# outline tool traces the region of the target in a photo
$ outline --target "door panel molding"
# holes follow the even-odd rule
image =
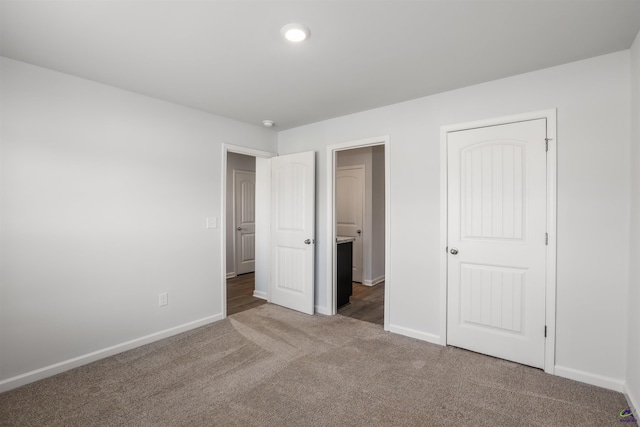
[[[545,262],[545,321],[547,333],[544,352],[544,371],[554,375],[555,359],[556,311],[556,242],[557,228],[556,219],[557,193],[556,189],[557,177],[557,142],[556,123],[557,109],[550,109],[541,111],[501,117],[464,123],[441,127],[440,136],[441,196],[441,222],[440,227],[441,233],[440,240],[441,246],[440,273],[440,345],[446,345],[447,338],[448,250],[448,162],[448,147],[447,142],[449,133],[486,127],[542,119],[546,119],[546,133],[548,141],[546,180],[546,194],[547,204],[546,213],[548,240]]]

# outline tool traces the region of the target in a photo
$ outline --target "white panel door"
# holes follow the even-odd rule
[[[255,172],[234,170],[235,197],[235,219],[236,229],[235,233],[236,243],[236,274],[242,274],[255,271]]]
[[[270,302],[309,314],[314,314],[314,262],[315,230],[315,152],[306,152],[272,158],[271,225],[271,265]]]
[[[354,237],[353,250],[353,265],[352,280],[361,283],[363,279],[363,239],[362,235],[364,211],[365,181],[365,175],[364,166],[358,166],[356,167],[340,167],[336,172],[336,235],[341,236]]]
[[[544,368],[545,328],[546,186],[546,119],[534,120],[448,133],[447,137],[448,153],[448,305],[447,344],[540,368]]]

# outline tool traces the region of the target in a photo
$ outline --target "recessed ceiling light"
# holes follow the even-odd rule
[[[281,30],[281,34],[288,40],[292,42],[301,42],[305,40],[309,37],[310,33],[309,29],[305,26],[300,24],[295,23],[291,23],[284,26]]]

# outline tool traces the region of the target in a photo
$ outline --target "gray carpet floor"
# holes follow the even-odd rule
[[[438,346],[383,331],[380,326],[341,316],[309,316],[268,304],[232,316],[222,321],[111,357],[5,393],[0,394],[0,426],[447,426],[593,426],[620,425],[618,413],[628,405],[622,394],[546,374],[539,370],[455,348]]]

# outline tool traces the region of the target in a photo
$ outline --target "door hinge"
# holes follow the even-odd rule
[[[545,233],[545,245],[548,245],[549,236],[548,233]]]
[[[547,327],[545,324],[544,331],[544,336],[546,339],[547,335]]]

